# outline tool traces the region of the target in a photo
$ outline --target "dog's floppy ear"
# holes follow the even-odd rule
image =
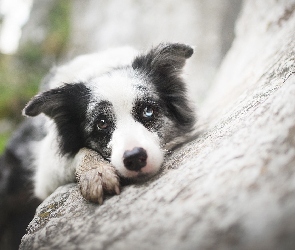
[[[42,113],[54,119],[58,115],[61,113],[69,112],[72,110],[74,111],[77,107],[77,103],[76,103],[78,99],[86,98],[88,95],[87,89],[84,84],[66,84],[64,86],[47,91],[37,95],[31,99],[24,109],[23,114],[27,116],[36,116]]]
[[[138,56],[133,62],[132,66],[134,70],[147,77],[149,83],[154,85],[160,98],[162,99],[169,111],[169,115],[176,121],[176,124],[181,132],[187,132],[191,130],[195,122],[195,115],[193,110],[187,99],[187,93],[185,84],[182,79],[180,74],[187,58],[191,57],[193,53],[193,48],[185,44],[173,43],[164,43],[166,44],[161,44],[151,50],[146,54]]]
[[[43,113],[53,119],[56,125],[59,135],[63,139],[59,140],[60,154],[75,154],[83,145],[83,135],[81,131],[81,127],[85,119],[88,101],[90,97],[89,89],[83,83],[77,83],[75,84],[67,84],[61,87],[49,90],[33,97],[32,99],[23,110],[23,114],[27,116],[36,116]]]
[[[161,43],[156,47],[150,50],[147,54],[138,56],[134,61],[132,65],[133,69],[145,71],[147,74],[151,74],[158,73],[163,74],[167,73],[169,74],[173,73],[177,73],[183,68],[186,59],[191,57],[194,51],[193,48],[187,45],[178,43]]]

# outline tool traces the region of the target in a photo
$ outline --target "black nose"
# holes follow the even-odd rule
[[[131,150],[128,150],[124,152],[123,159],[124,164],[127,169],[133,171],[138,171],[146,165],[147,155],[146,150],[140,147],[136,147]]]

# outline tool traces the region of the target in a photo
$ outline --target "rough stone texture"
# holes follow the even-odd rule
[[[100,206],[89,203],[83,200],[75,183],[61,187],[40,205],[19,249],[243,249],[284,249],[295,249],[295,64],[295,1],[279,1],[247,0],[244,5],[236,30],[237,37],[221,68],[215,84],[204,105],[200,108],[202,132],[199,138],[179,149],[168,157],[162,174],[143,184],[124,187],[120,195],[111,197]]]

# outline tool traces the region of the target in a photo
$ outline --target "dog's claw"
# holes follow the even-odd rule
[[[115,187],[115,192],[118,196],[120,193],[120,188],[117,184]]]
[[[101,205],[103,204],[103,197],[101,195],[98,199],[98,204]]]
[[[87,200],[97,203],[102,204],[103,200],[104,193],[113,194],[120,194],[120,188],[119,179],[112,165],[108,162],[103,159],[99,154],[94,151],[87,149],[81,149],[78,154],[79,154],[78,163],[76,170],[76,176],[81,192],[82,196]]]

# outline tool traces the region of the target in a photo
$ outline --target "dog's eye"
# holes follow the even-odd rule
[[[154,128],[154,127],[157,123],[158,120],[161,116],[161,109],[159,104],[155,102],[151,101],[146,101],[142,102],[138,102],[134,107],[133,112],[134,117],[138,122],[142,123],[145,127],[150,128]]]
[[[153,107],[149,106],[148,106],[144,108],[143,111],[142,115],[143,117],[148,119],[153,118],[154,114],[154,110]]]
[[[109,124],[107,120],[105,119],[100,119],[97,124],[97,126],[99,129],[104,130],[108,128],[109,126]]]

